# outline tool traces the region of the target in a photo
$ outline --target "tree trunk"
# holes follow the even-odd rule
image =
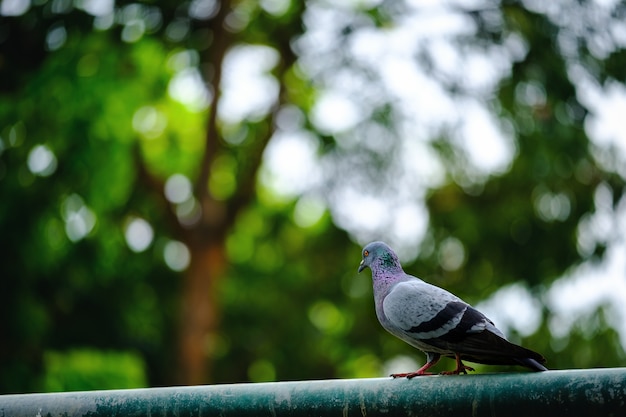
[[[219,237],[196,241],[190,248],[191,256],[191,262],[189,268],[184,276],[184,283],[182,291],[181,322],[179,339],[180,347],[179,382],[186,385],[195,385],[209,383],[208,377],[211,373],[209,368],[211,362],[208,357],[208,348],[210,339],[215,332],[219,321],[219,310],[217,293],[218,283],[224,272],[226,264],[226,257],[223,239]]]
[[[214,73],[206,78],[213,92],[213,96],[208,117],[204,151],[199,162],[199,172],[194,185],[194,193],[201,206],[202,217],[199,223],[193,229],[183,233],[183,237],[191,252],[191,263],[185,274],[182,292],[181,321],[179,337],[179,382],[186,385],[204,384],[209,382],[210,364],[208,349],[212,335],[216,333],[219,321],[219,308],[216,293],[220,279],[223,275],[226,264],[225,242],[226,234],[234,221],[234,216],[228,216],[228,204],[215,201],[210,194],[207,187],[213,162],[224,146],[217,129],[217,108],[221,97],[220,93],[223,61],[227,50],[233,39],[227,31],[224,21],[231,9],[229,0],[221,0],[217,14],[206,22],[207,28],[213,35],[213,42],[203,57]]]
[[[273,105],[265,122],[267,128],[255,138],[255,144],[247,149],[245,158],[241,157],[237,175],[238,190],[226,201],[216,201],[210,194],[207,187],[213,162],[218,155],[229,151],[225,141],[220,136],[217,120],[217,110],[221,95],[221,83],[224,59],[228,49],[236,41],[224,22],[231,11],[230,0],[222,0],[217,14],[207,22],[207,27],[213,35],[213,43],[203,57],[212,70],[211,75],[207,74],[207,81],[211,86],[213,95],[207,122],[205,148],[199,163],[199,172],[194,185],[194,193],[202,208],[202,218],[197,226],[187,231],[181,230],[183,239],[191,251],[191,264],[184,277],[181,312],[181,324],[179,338],[179,380],[181,384],[191,385],[208,383],[211,365],[209,355],[210,338],[217,333],[219,322],[219,301],[217,295],[220,280],[224,273],[227,265],[225,242],[227,234],[235,222],[237,214],[254,199],[257,173],[262,161],[263,152],[272,135],[276,113],[285,98],[285,87],[283,80],[284,72],[296,61],[289,45],[289,38],[280,38],[279,50],[282,58],[276,69],[277,78],[280,82],[280,92],[277,102]]]

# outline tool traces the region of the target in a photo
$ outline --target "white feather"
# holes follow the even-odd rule
[[[449,302],[463,302],[459,298],[444,290],[426,283],[418,279],[413,279],[408,281],[400,282],[394,285],[383,301],[383,312],[393,326],[401,330],[407,330],[418,326],[431,320],[444,309]],[[462,310],[439,328],[426,332],[412,332],[412,337],[420,339],[428,339],[440,336],[448,332],[459,324],[465,310]]]

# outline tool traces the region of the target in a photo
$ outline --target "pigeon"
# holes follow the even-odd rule
[[[373,242],[363,247],[362,260],[358,268],[359,273],[369,267],[372,272],[373,288],[376,314],[380,323],[388,332],[425,353],[427,357],[427,363],[415,372],[392,374],[394,378],[402,377],[411,378],[423,375],[432,375],[428,370],[438,362],[442,356],[456,359],[456,369],[442,374],[451,375],[466,374],[474,369],[463,364],[463,360],[475,363],[495,365],[520,365],[535,371],[548,371],[544,364],[546,360],[541,354],[509,342],[493,322],[480,312],[448,291],[425,282],[404,272],[397,256],[389,246],[383,242]]]

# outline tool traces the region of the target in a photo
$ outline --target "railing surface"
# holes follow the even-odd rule
[[[12,395],[0,395],[0,417],[113,416],[296,416],[398,416],[403,415],[426,416],[535,416],[626,416],[626,368],[605,369],[554,371],[536,373],[478,374],[471,375],[418,377],[411,380],[385,378],[342,380],[328,380],[182,387]]]

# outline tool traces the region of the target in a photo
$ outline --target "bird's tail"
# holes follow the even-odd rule
[[[548,369],[536,360],[531,358],[514,358],[514,360],[523,366],[535,371],[548,371]]]

